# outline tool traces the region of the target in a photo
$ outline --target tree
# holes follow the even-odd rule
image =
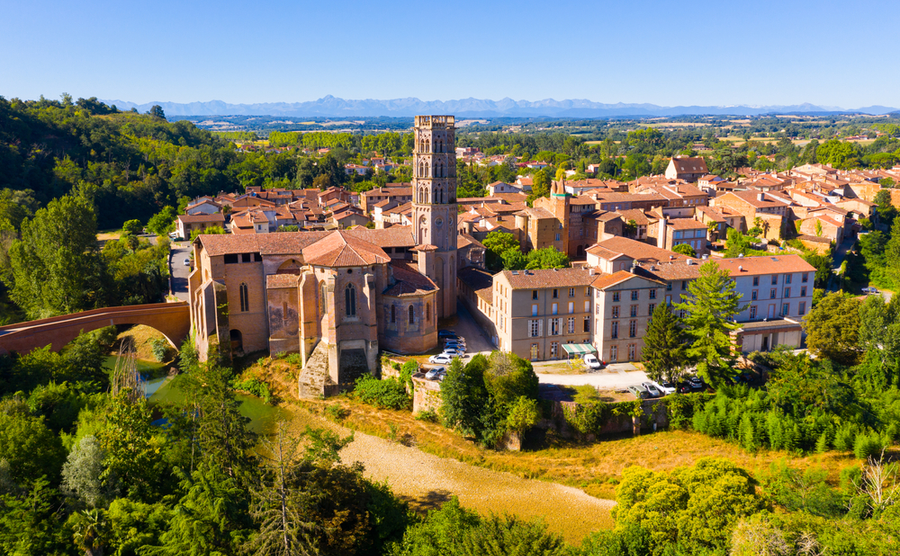
[[[446,426],[457,430],[464,435],[479,438],[483,430],[482,416],[488,401],[488,392],[485,386],[484,373],[488,365],[487,360],[482,354],[474,356],[464,369],[458,357],[453,360],[441,385],[441,396],[442,400],[441,415]]]
[[[0,461],[5,461],[9,467],[9,480],[25,488],[29,488],[44,476],[55,484],[59,480],[60,469],[65,458],[65,453],[60,438],[46,427],[43,419],[31,416],[21,409],[17,408],[6,412],[0,410]]]
[[[542,416],[537,400],[524,396],[520,396],[509,408],[505,424],[507,430],[515,433],[522,434],[534,426]]]
[[[675,246],[672,250],[673,252],[681,254],[690,257],[697,257],[696,251],[688,244],[684,243],[683,244],[679,244]]]
[[[644,347],[642,351],[642,359],[648,375],[651,379],[658,382],[663,381],[674,383],[678,381],[683,367],[686,361],[685,352],[685,340],[680,321],[675,315],[668,304],[662,303],[655,308],[644,338]]]
[[[674,306],[687,313],[684,319],[685,331],[691,341],[686,351],[689,360],[696,363],[698,373],[710,384],[716,387],[728,382],[733,372],[733,367],[736,356],[736,349],[732,332],[738,329],[739,325],[734,322],[734,317],[743,310],[739,303],[741,296],[734,291],[735,285],[728,272],[720,269],[716,263],[709,262],[700,266],[698,279],[688,284],[689,295],[685,301]]]
[[[166,116],[162,107],[158,105],[154,105],[149,111],[148,114],[154,118],[164,120],[166,120]]]
[[[140,235],[143,231],[143,226],[140,220],[134,219],[126,221],[123,225],[123,231],[128,234],[135,236]]]
[[[106,455],[98,440],[92,434],[82,438],[70,453],[62,471],[63,480],[61,490],[66,494],[76,499],[85,506],[92,509],[106,506],[111,493],[103,476],[105,468],[103,463]]]
[[[897,211],[892,202],[891,189],[880,189],[875,195],[873,199],[877,206],[877,213],[881,221],[890,227],[897,213]]]
[[[149,232],[159,236],[163,236],[174,230],[175,224],[176,210],[170,206],[165,206],[162,210],[152,217],[149,220],[146,227]]]
[[[807,335],[807,344],[810,351],[817,356],[850,365],[856,363],[859,355],[860,302],[852,296],[833,291],[821,299],[803,319]]]
[[[527,262],[525,268],[530,269],[542,269],[565,268],[569,266],[570,262],[567,255],[559,251],[554,246],[550,246],[545,248],[530,251],[526,256]]]
[[[12,269],[11,297],[32,319],[82,310],[101,303],[101,282],[104,269],[99,256],[96,239],[96,216],[92,205],[83,197],[64,196],[49,203],[46,208],[38,210],[33,219],[24,221],[22,225],[22,239],[14,242],[9,250]]]

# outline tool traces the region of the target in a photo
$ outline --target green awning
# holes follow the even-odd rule
[[[583,355],[596,352],[596,349],[590,344],[565,344],[562,346],[568,356],[577,355]]]

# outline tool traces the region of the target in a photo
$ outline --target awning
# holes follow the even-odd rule
[[[563,348],[568,356],[577,355],[583,355],[596,352],[596,349],[590,344],[563,344]]]

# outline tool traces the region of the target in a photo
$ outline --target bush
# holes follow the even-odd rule
[[[332,404],[327,406],[325,411],[328,416],[337,421],[342,421],[348,417],[350,413],[350,411],[338,404]]]
[[[149,340],[154,357],[157,361],[162,362],[166,361],[169,357],[170,351],[170,347],[168,341],[162,338],[153,338]]]
[[[432,409],[428,409],[419,412],[414,415],[414,418],[417,420],[434,423],[440,423],[440,418],[436,411]]]
[[[250,378],[242,381],[236,378],[231,385],[235,390],[239,390],[248,392],[262,399],[267,403],[270,403],[271,399],[271,395],[267,384],[255,378]]]
[[[391,378],[380,380],[369,375],[365,375],[357,380],[353,394],[362,402],[375,407],[385,409],[410,409],[411,399],[406,390],[405,386],[398,380]]]
[[[860,459],[869,459],[867,458],[879,459],[887,444],[883,438],[875,432],[867,434],[858,434],[853,445],[853,451],[855,456]]]

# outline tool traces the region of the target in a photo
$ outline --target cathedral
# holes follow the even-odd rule
[[[412,191],[413,226],[395,226],[384,229],[353,228],[348,230],[239,235],[200,235],[193,244],[195,267],[189,278],[191,321],[197,349],[203,361],[216,351],[227,357],[230,353],[269,350],[271,354],[298,353],[303,364],[298,383],[301,396],[332,395],[350,387],[362,373],[376,373],[379,349],[405,354],[425,352],[437,346],[437,320],[455,314],[457,290],[457,225],[455,127],[454,116],[415,116]]]

